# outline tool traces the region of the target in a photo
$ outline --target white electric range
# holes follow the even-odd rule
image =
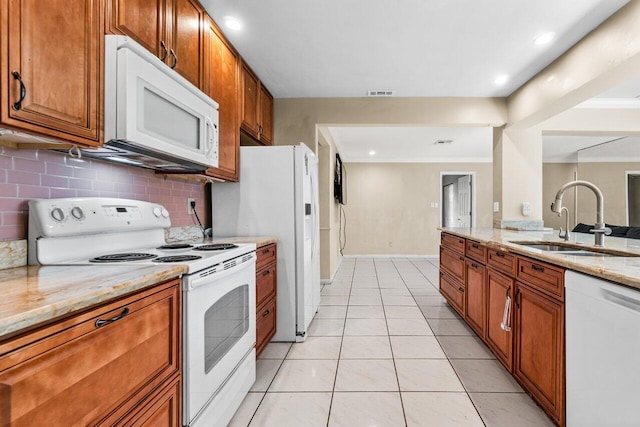
[[[183,294],[183,424],[189,426],[227,425],[255,380],[255,244],[214,244],[165,243],[164,229],[171,226],[169,212],[161,205],[142,201],[111,198],[66,198],[31,200],[29,206],[28,255],[30,265],[91,265],[97,267],[116,264],[140,265],[173,263],[185,266],[188,272],[182,276]]]

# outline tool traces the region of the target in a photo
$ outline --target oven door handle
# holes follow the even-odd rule
[[[199,273],[184,276],[185,280],[185,290],[190,289],[194,289],[210,283],[214,280],[216,281],[240,272],[248,268],[253,267],[255,270],[255,263],[256,257],[255,252],[251,252],[248,260],[227,270],[212,274],[201,276],[208,270],[206,269]]]

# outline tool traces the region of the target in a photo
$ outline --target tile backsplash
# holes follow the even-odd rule
[[[0,240],[18,240],[26,238],[28,211],[27,200],[35,198],[90,197],[113,197],[142,200],[163,204],[170,212],[173,226],[191,226],[195,224],[195,218],[187,213],[187,198],[196,199],[196,205],[201,218],[207,217],[202,210],[205,205],[205,184],[164,177],[146,169],[103,162],[91,159],[76,159],[64,153],[46,150],[29,150],[0,147]]]

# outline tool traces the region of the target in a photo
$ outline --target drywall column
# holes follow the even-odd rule
[[[499,211],[494,213],[494,227],[501,228],[508,226],[541,226],[543,206],[542,195],[542,133],[538,130],[512,130],[504,127],[494,128],[494,201],[499,203]],[[530,203],[531,212],[528,216],[523,214],[523,202]]]

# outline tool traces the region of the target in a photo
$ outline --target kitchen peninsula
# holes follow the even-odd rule
[[[571,383],[572,378],[583,378],[600,369],[611,354],[623,353],[625,348],[607,348],[605,352],[587,351],[584,346],[593,341],[593,345],[599,346],[592,327],[585,332],[584,319],[597,315],[601,306],[583,302],[582,293],[610,293],[601,300],[617,298],[620,313],[637,300],[634,295],[640,288],[640,241],[622,238],[607,238],[605,247],[594,246],[594,235],[575,233],[569,243],[559,238],[556,231],[514,231],[505,229],[471,228],[442,228],[440,255],[440,292],[461,317],[489,348],[496,357],[557,425],[581,425],[591,394],[584,392],[584,379]],[[617,334],[617,327],[632,328],[630,322],[616,325],[617,311],[599,320],[598,330],[609,330],[608,334]],[[609,401],[624,399],[624,391],[609,394]],[[611,377],[619,378],[626,369],[622,362]],[[626,421],[632,409],[619,411]],[[593,358],[592,366],[585,368],[585,357]],[[580,388],[571,386],[581,382]],[[616,411],[604,410],[608,415]],[[594,384],[602,381],[590,379]]]

